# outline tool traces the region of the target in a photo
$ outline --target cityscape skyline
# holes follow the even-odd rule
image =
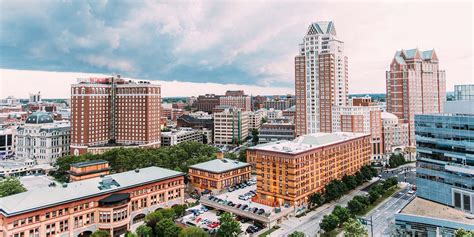
[[[417,47],[421,50],[435,49],[447,73],[447,88],[452,88],[454,84],[467,84],[472,78],[472,29],[471,2],[462,1],[457,4],[420,2],[391,4],[383,2],[378,4],[360,2],[352,3],[303,3],[295,6],[283,3],[267,4],[210,4],[197,3],[179,6],[157,3],[144,4],[152,10],[170,9],[163,17],[153,17],[149,9],[125,9],[117,4],[108,4],[93,6],[81,3],[71,6],[65,4],[37,6],[33,4],[16,9],[14,2],[5,2],[0,6],[6,14],[2,14],[0,21],[2,33],[1,45],[5,52],[0,63],[0,68],[21,70],[15,73],[21,74],[26,70],[112,74],[120,74],[124,77],[165,81],[230,84],[253,86],[264,86],[257,91],[265,91],[271,87],[278,87],[283,91],[293,91],[293,58],[308,24],[312,22],[332,20],[337,26],[339,35],[345,42],[346,54],[349,60],[348,77],[352,82],[349,87],[349,93],[384,93],[384,74],[388,68],[386,62],[391,60],[395,51]],[[41,10],[53,13],[61,10],[76,15],[83,14],[73,26],[66,22],[53,24],[47,27],[43,25],[58,16],[54,14],[44,15]],[[449,42],[453,39],[447,34],[439,34],[439,29],[447,29],[462,22],[466,30],[458,31],[455,45]],[[12,72],[1,70],[2,96],[7,96],[10,89],[8,81]],[[117,20],[115,15],[122,14],[128,16],[138,11],[145,15],[138,19]],[[410,23],[411,19],[424,19],[428,17],[431,23],[421,27]],[[109,21],[104,19],[104,10],[122,9],[112,14]],[[139,45],[134,40],[151,30],[150,34]],[[25,87],[42,86],[32,81],[25,81]],[[269,17],[258,14],[263,8],[271,13]],[[135,24],[138,29],[133,29],[137,35],[133,36],[127,30]],[[29,34],[38,34],[34,43],[29,40]],[[230,14],[233,7],[240,10],[239,14]],[[223,13],[213,13],[210,9],[222,9]],[[405,12],[403,19],[396,14],[401,11]],[[196,88],[206,87],[206,84],[195,84]],[[162,62],[163,56],[172,62]],[[182,13],[189,13],[187,17],[178,16]],[[444,18],[430,17],[443,14]],[[353,19],[359,19],[359,24],[354,24]],[[349,11],[343,9],[350,9],[351,18],[347,17]],[[25,12],[30,17],[22,18]],[[227,21],[240,22],[237,25]],[[20,26],[26,23],[30,28]],[[245,19],[255,19],[254,23]],[[13,28],[13,20],[18,27]],[[151,42],[160,48],[152,47]],[[364,86],[370,82],[372,87]],[[148,50],[139,50],[145,46]],[[188,69],[181,67],[188,64]]]

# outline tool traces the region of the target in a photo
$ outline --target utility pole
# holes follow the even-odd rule
[[[371,218],[370,216],[371,220],[370,222],[371,228],[371,236],[374,237],[373,230],[373,219],[371,214]]]

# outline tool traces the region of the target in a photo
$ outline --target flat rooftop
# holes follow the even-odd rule
[[[417,197],[412,201],[404,208],[399,212],[402,214],[414,215],[418,216],[422,216],[456,222],[462,223],[470,225],[474,225],[474,220],[466,218],[466,214],[462,211],[442,204]]]
[[[71,164],[72,167],[80,168],[89,166],[94,165],[104,164],[108,163],[107,161],[103,160],[92,160],[90,161],[80,162]]]
[[[137,173],[135,170],[105,176],[104,178],[98,177],[76,182],[68,183],[66,187],[59,185],[52,187],[37,188],[21,193],[5,197],[0,199],[0,213],[6,216],[11,216],[20,214],[75,201],[106,194],[119,192],[126,189],[176,177],[183,176],[183,173],[158,167],[146,167],[148,168],[139,169]],[[101,181],[107,181],[109,185],[105,188]]]
[[[251,165],[248,163],[242,162],[235,160],[227,159],[223,158],[225,159],[216,159],[201,163],[190,166],[189,168],[196,169],[213,173],[221,173],[241,168],[246,167]]]
[[[337,132],[336,132],[334,133],[317,133],[301,136],[291,141],[279,141],[270,143],[262,144],[249,148],[253,150],[268,151],[285,153],[290,154],[296,154],[307,151],[319,148],[326,146],[333,145],[338,143],[371,135],[364,133]]]

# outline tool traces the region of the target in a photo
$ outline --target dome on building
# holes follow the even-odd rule
[[[54,122],[52,117],[49,113],[43,112],[35,112],[27,118],[26,123],[27,124],[37,124],[52,123]]]

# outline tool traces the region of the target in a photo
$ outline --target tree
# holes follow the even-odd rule
[[[380,195],[376,190],[372,189],[370,191],[369,189],[368,195],[369,193],[368,199],[369,197],[369,201],[371,204],[376,202],[380,196]]]
[[[229,152],[224,154],[225,158],[235,160],[239,159],[238,158],[238,156],[234,153]]]
[[[264,124],[268,121],[267,118],[265,118],[265,117],[261,119],[261,124]]]
[[[474,231],[468,231],[461,228],[459,229],[458,229],[454,232],[455,236],[456,237],[474,237]]]
[[[202,229],[198,227],[187,227],[189,228],[182,229],[180,233],[179,232],[179,237],[207,237],[210,235]]]
[[[157,223],[162,219],[163,219],[163,214],[159,211],[154,211],[156,212],[152,212],[146,215],[144,221],[148,227],[154,229]]]
[[[354,196],[353,199],[354,200],[355,200],[365,205],[366,206],[368,206],[370,203],[368,197],[367,197],[364,195],[356,195],[358,196]]]
[[[132,232],[128,231],[125,235],[125,237],[138,237],[138,235]]]
[[[389,159],[389,167],[391,168],[395,168],[406,163],[406,161],[403,155],[401,154],[392,154]]]
[[[390,178],[389,178],[383,182],[382,187],[384,190],[388,190],[390,188],[395,185],[397,185],[398,181],[396,177],[392,177]]]
[[[329,214],[324,216],[320,224],[320,228],[326,232],[326,233],[336,229],[339,224],[339,220],[338,217],[333,214]]]
[[[136,230],[136,235],[137,233],[138,237],[152,237],[153,235],[153,229],[150,227],[146,225],[140,225]]]
[[[342,181],[346,186],[348,190],[352,190],[353,189],[357,186],[357,182],[353,176],[349,176],[345,175],[342,179]]]
[[[226,212],[221,215],[219,219],[220,223],[220,227],[217,232],[217,236],[222,237],[236,237],[241,231],[240,227],[240,223],[236,221],[232,218],[231,214]]]
[[[96,231],[92,233],[91,237],[110,237],[110,233],[104,230],[96,230]]]
[[[363,174],[359,171],[358,170],[355,174],[355,180],[357,183],[357,185],[360,185],[365,182],[365,179]]]
[[[0,182],[0,197],[3,197],[16,194],[27,191],[18,179],[11,177],[9,177]]]
[[[168,218],[167,218],[160,220],[156,225],[155,230],[156,228],[156,236],[159,237],[177,237],[179,234],[181,230],[181,228],[176,225],[174,221]]]
[[[358,220],[351,218],[348,221],[343,224],[344,230],[344,236],[347,237],[360,237],[367,236],[367,231],[364,227]]]
[[[352,215],[356,215],[360,213],[364,210],[365,210],[366,206],[358,201],[354,199],[352,199],[352,200],[348,202],[348,206],[347,206]]]
[[[322,194],[320,192],[316,192],[312,194],[311,194],[309,198],[309,201],[310,205],[315,206],[319,206],[323,204],[324,203],[324,199]]]
[[[288,237],[305,237],[305,234],[302,232],[298,231],[294,231],[294,232],[288,235]]]
[[[248,150],[244,147],[240,150],[239,155],[239,156],[238,160],[242,162],[247,162],[246,155],[246,150]]]
[[[336,205],[332,213],[333,214],[338,217],[339,221],[340,226],[341,225],[345,222],[350,219],[351,215],[350,211],[346,208],[339,205]]]
[[[257,145],[259,140],[259,136],[258,138],[259,133],[258,129],[254,129],[256,128],[252,129],[252,143],[253,145]]]
[[[176,206],[172,206],[172,210],[173,210],[176,216],[176,217],[180,217],[184,216],[184,215],[186,211],[187,206],[185,205],[174,205]]]
[[[330,201],[338,199],[347,192],[347,188],[343,182],[339,180],[333,180],[325,186],[325,199],[328,201]]]

